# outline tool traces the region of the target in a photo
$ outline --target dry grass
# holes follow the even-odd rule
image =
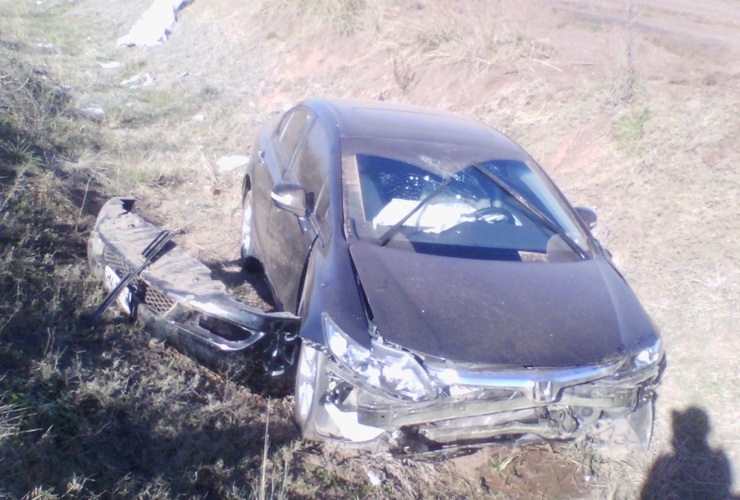
[[[302,0],[295,1],[277,0],[269,0],[262,3],[262,8],[274,16],[283,20],[292,17],[300,20],[298,25],[303,27],[304,31],[299,34],[305,34],[317,29],[324,30],[328,27],[336,33],[342,36],[349,36],[357,32],[370,29],[374,30],[378,28],[381,18],[379,14],[386,6],[387,2],[383,0]]]
[[[492,22],[497,16],[495,3],[481,2],[472,4],[443,4],[436,6],[431,6],[423,19],[407,27],[409,34],[412,38],[411,48],[424,59],[436,59],[451,63],[459,67],[472,69],[476,73],[486,71],[501,61],[534,56],[539,49],[537,41],[528,39],[513,26],[502,23]]]

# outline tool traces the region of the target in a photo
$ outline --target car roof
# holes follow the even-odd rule
[[[383,101],[370,101],[343,99],[313,99],[301,103],[323,118],[327,123],[335,125],[342,140],[349,138],[374,140],[391,139],[398,141],[426,142],[487,149],[494,153],[514,158],[526,156],[523,150],[507,137],[483,123],[445,111]]]

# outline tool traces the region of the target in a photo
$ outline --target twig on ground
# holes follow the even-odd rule
[[[260,484],[259,495],[259,500],[265,500],[266,496],[266,472],[269,444],[269,422],[271,406],[271,400],[268,398],[267,407],[267,413],[265,427],[265,431],[263,453],[262,460]]]
[[[91,178],[88,178],[85,191],[81,205],[75,224],[75,233],[78,229],[79,221],[81,219],[89,191],[90,184],[91,182]]]

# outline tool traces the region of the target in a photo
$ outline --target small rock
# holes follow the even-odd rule
[[[77,109],[76,114],[80,117],[95,123],[102,123],[105,117],[105,112],[102,108],[96,107],[87,107],[85,108]]]
[[[718,83],[718,79],[716,74],[710,74],[703,78],[702,83],[706,86],[713,86],[717,84]]]
[[[203,194],[206,196],[214,196],[219,194],[220,190],[214,186],[209,184],[203,186]]]

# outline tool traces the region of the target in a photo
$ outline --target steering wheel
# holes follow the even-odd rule
[[[475,221],[483,221],[489,223],[504,223],[513,224],[515,221],[513,214],[508,210],[504,208],[490,206],[492,207],[487,207],[476,210],[472,215]]]

